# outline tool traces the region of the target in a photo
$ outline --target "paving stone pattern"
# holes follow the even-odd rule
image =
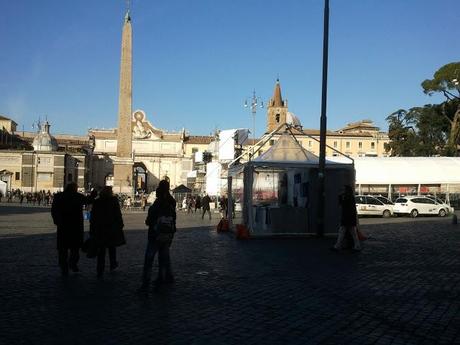
[[[329,250],[335,238],[262,239],[245,241],[235,240],[231,234],[216,234],[215,227],[216,219],[203,221],[196,215],[181,215],[172,250],[172,258],[176,281],[171,287],[164,287],[145,296],[136,293],[140,281],[146,237],[143,213],[125,213],[127,245],[118,250],[120,268],[98,281],[95,270],[95,261],[82,257],[80,261],[81,272],[62,278],[56,264],[55,235],[47,208],[25,211],[0,206],[0,344],[380,344],[460,344],[460,226],[451,225],[449,219],[431,218],[421,221],[366,224],[361,227],[370,237],[361,253],[342,252],[334,253]]]

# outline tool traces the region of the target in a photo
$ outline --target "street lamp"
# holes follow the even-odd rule
[[[317,232],[317,236],[323,236],[324,234],[325,195],[325,166],[326,144],[327,114],[326,115],[327,99],[327,87],[328,65],[328,47],[329,25],[329,0],[325,0],[324,13],[323,49],[322,84],[321,118],[320,119],[320,149],[319,156],[318,179],[319,184],[318,203]]]
[[[262,99],[260,97],[256,96],[256,92],[254,89],[252,97],[249,100],[249,104],[247,98],[244,103],[244,107],[246,108],[250,107],[253,119],[253,144],[252,149],[253,153],[252,154],[254,153],[254,149],[256,137],[255,128],[255,121],[257,109],[258,104],[260,108],[263,108],[264,106]]]

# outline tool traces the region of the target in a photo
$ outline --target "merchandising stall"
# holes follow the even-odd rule
[[[255,159],[229,169],[231,197],[241,204],[243,212],[242,221],[249,230],[251,236],[264,235],[291,234],[312,234],[316,232],[319,187],[318,178],[319,158],[303,148],[290,132],[285,132],[271,148]],[[343,190],[344,185],[355,186],[355,174],[353,161],[349,159],[347,163],[326,161],[325,170],[325,233],[335,233],[339,227],[340,217],[340,211],[338,203],[338,196]]]
[[[190,195],[191,195],[192,191],[191,189],[182,184],[172,190],[172,193],[175,199],[178,203],[179,204],[182,200]]]

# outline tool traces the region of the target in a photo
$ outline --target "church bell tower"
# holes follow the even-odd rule
[[[281,124],[286,123],[287,119],[288,106],[287,105],[287,100],[283,100],[281,94],[281,89],[279,79],[277,79],[276,82],[273,96],[270,100],[267,109],[267,131],[268,133],[276,129]]]

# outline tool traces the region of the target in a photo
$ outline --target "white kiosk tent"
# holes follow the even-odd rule
[[[243,213],[242,221],[249,230],[251,236],[289,234],[312,234],[316,232],[318,204],[318,173],[319,161],[318,157],[302,147],[290,131],[286,131],[268,151],[256,158],[241,165],[229,168],[229,199],[234,198],[237,203],[241,203]],[[353,160],[345,163],[326,161],[325,176],[325,191],[326,195],[325,216],[325,224],[326,232],[333,233],[338,230],[340,219],[340,211],[338,201],[338,196],[343,190],[344,185],[355,186],[355,174]]]

